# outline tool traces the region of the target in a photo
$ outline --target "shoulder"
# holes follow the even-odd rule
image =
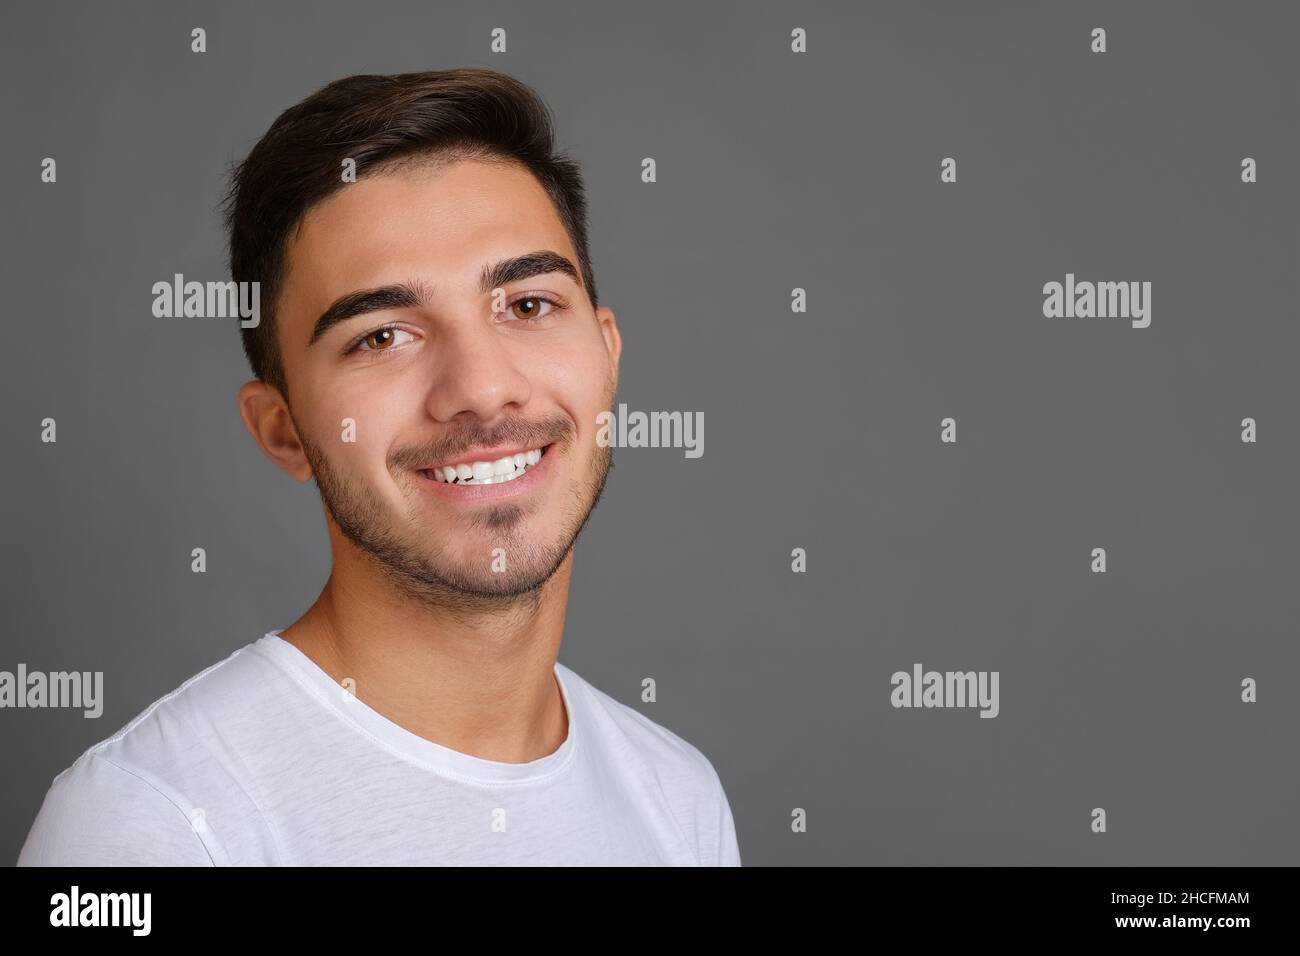
[[[189,816],[176,799],[134,773],[90,749],[55,778],[28,833],[17,862],[19,866],[187,865],[206,866],[214,862],[196,827],[201,826],[201,815]]]
[[[218,760],[209,744],[216,736],[237,730],[241,704],[259,696],[252,683],[267,677],[268,668],[249,652],[250,644],[198,673],[152,703],[112,735],[91,746],[52,780],[21,850],[18,865],[211,865],[224,862],[224,850],[207,824],[215,790],[207,783],[218,777]]]
[[[558,664],[567,687],[574,688],[574,706],[585,708],[584,731],[598,738],[594,742],[604,756],[641,777],[645,785],[661,792],[682,829],[694,839],[701,861],[707,864],[739,865],[733,819],[725,789],[713,763],[698,747],[671,730],[607,694],[564,665]]]
[[[676,779],[707,791],[720,787],[720,780],[711,762],[700,749],[678,734],[599,689],[565,665],[559,664],[568,687],[573,687],[581,700],[575,702],[575,706],[585,705],[589,721],[605,739],[634,749],[637,755],[653,764],[658,771],[670,774]]]

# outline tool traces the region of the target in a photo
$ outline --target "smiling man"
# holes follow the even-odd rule
[[[54,781],[21,853],[19,864],[740,865],[729,802],[711,762],[690,743],[592,686],[558,661],[576,539],[600,497],[613,456],[596,438],[600,413],[612,408],[622,344],[612,310],[599,306],[588,252],[582,180],[576,163],[555,155],[549,111],[527,86],[491,70],[447,71],[340,79],[282,114],[235,172],[228,208],[234,280],[260,282],[263,321],[241,333],[256,378],[239,391],[242,419],[261,449],[283,472],[319,486],[332,548],[333,570],[317,601],[292,625],[254,640],[157,701],[114,736],[92,747]]]

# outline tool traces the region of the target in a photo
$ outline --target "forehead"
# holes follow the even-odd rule
[[[577,263],[576,254],[554,204],[538,180],[522,165],[464,159],[449,166],[411,165],[395,171],[366,176],[348,184],[308,211],[288,242],[280,312],[283,322],[308,322],[344,294],[389,283],[422,280],[434,288],[434,295],[475,293],[482,264],[537,249],[554,249]]]

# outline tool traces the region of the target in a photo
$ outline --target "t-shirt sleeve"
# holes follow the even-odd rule
[[[185,813],[158,789],[140,777],[91,751],[54,779],[20,852],[18,866],[213,866],[213,860]]]
[[[733,816],[726,793],[719,775],[709,759],[696,747],[690,746],[700,771],[697,793],[698,807],[698,850],[700,863],[704,866],[742,866]]]
[[[734,821],[726,794],[719,779],[717,786],[718,798],[720,802],[718,842],[718,859],[716,865],[721,866],[742,866]]]
[[[719,838],[719,866],[742,866],[733,816],[725,793],[719,783],[719,791],[721,803],[721,820]]]

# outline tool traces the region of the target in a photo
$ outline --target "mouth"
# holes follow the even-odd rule
[[[518,480],[539,466],[553,445],[549,444],[492,459],[466,460],[453,464],[441,465],[419,470],[421,476],[436,483],[454,486],[484,486],[506,484]]]

